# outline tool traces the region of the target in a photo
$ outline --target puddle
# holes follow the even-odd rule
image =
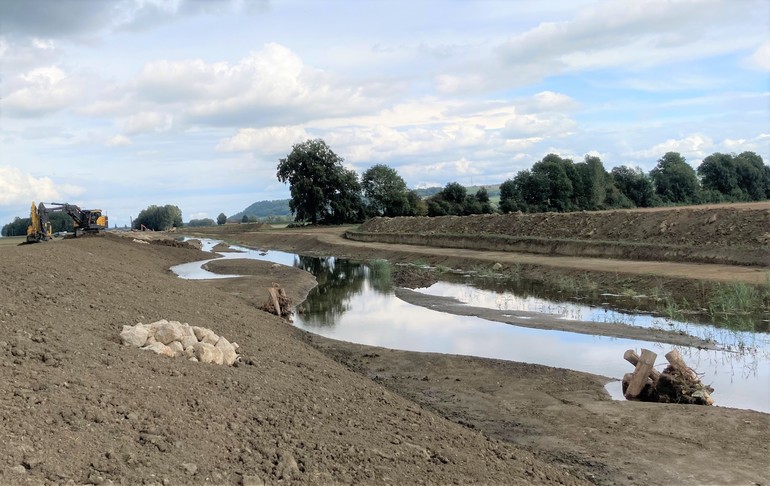
[[[453,298],[464,304],[503,311],[534,312],[551,315],[559,319],[574,321],[588,321],[678,332],[718,343],[721,347],[731,350],[745,350],[760,347],[768,347],[770,336],[766,333],[756,333],[739,331],[703,324],[671,319],[644,313],[633,313],[623,312],[608,308],[583,305],[571,302],[557,302],[530,296],[519,296],[512,292],[479,289],[469,285],[442,281],[416,291],[429,295]]]
[[[659,363],[673,346],[651,342],[586,335],[567,332],[526,328],[465,316],[457,316],[409,304],[395,297],[391,283],[390,266],[384,262],[362,264],[343,259],[307,257],[274,251],[262,255],[259,251],[233,246],[244,253],[223,253],[225,259],[249,258],[271,261],[304,269],[315,275],[318,283],[302,305],[304,312],[295,317],[294,325],[313,333],[340,340],[402,350],[467,355],[532,363],[594,373],[618,379],[634,368],[621,358],[626,349],[646,347],[659,354]],[[770,412],[770,341],[767,334],[745,333],[737,339],[746,341],[742,353],[720,350],[700,350],[692,347],[676,346],[688,364],[702,374],[702,381],[717,389],[713,396],[717,405]],[[441,282],[421,291],[429,294],[454,297],[471,305],[511,311],[524,310],[561,315],[564,319],[597,320],[604,322],[631,322],[638,326],[661,326],[651,316],[642,314],[623,314],[632,321],[604,320],[608,312],[600,308],[558,303],[530,297],[520,298],[510,293],[481,290],[468,286]],[[736,339],[734,331],[723,336],[716,327],[682,322],[676,324],[697,332],[713,332],[712,339],[726,346],[735,345]],[[171,267],[177,274],[180,267],[188,278],[222,277],[201,269],[202,262]],[[622,398],[619,381],[608,384],[607,388],[613,398]],[[210,250],[218,241],[204,240],[204,249]],[[198,272],[189,271],[197,265]]]

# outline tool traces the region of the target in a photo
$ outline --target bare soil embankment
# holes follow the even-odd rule
[[[359,241],[423,245],[437,247],[530,253],[552,255],[611,258],[628,260],[709,263],[770,267],[770,202],[703,207],[698,206],[662,209],[653,211],[627,210],[591,212],[488,215],[464,217],[373,218],[355,230],[346,232],[347,238]]]
[[[0,426],[0,484],[473,484],[588,484],[585,480],[513,444],[488,438],[482,433],[452,422],[333,360],[305,342],[303,334],[279,318],[256,309],[266,299],[258,294],[279,277],[294,300],[301,300],[314,281],[306,272],[249,261],[250,276],[234,280],[238,296],[221,290],[222,282],[183,281],[167,270],[173,265],[209,256],[193,249],[134,243],[131,239],[107,236],[1,248],[0,255],[0,394],[3,398]],[[120,345],[121,326],[152,322],[164,318],[206,327],[238,343],[246,363],[237,367],[207,365],[163,357],[148,351]]]

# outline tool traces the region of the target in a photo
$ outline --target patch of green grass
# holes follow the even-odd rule
[[[746,331],[755,331],[760,321],[759,314],[768,311],[768,296],[770,292],[770,276],[768,281],[763,287],[759,287],[740,282],[720,284],[716,286],[708,302],[708,312],[717,323],[732,329]]]
[[[584,274],[579,277],[575,277],[567,275],[559,275],[553,282],[553,286],[558,290],[564,293],[568,293],[578,295],[595,292],[599,289],[599,285],[596,281],[592,280],[588,274]]]
[[[687,302],[685,301],[680,303],[676,301],[670,297],[665,297],[663,301],[662,310],[667,319],[675,321],[683,321],[685,312],[684,311],[687,307]]]
[[[719,284],[715,289],[709,302],[709,312],[713,314],[746,314],[758,310],[762,305],[762,292],[755,287],[742,282],[734,282],[736,283]]]
[[[620,295],[631,298],[635,297],[640,294],[638,294],[635,290],[629,288],[625,288],[621,290]]]

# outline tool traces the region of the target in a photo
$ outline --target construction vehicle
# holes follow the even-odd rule
[[[37,207],[33,201],[31,208],[30,217],[30,224],[27,230],[27,242],[31,243],[49,240],[53,237],[52,229],[48,214],[60,212],[65,213],[71,217],[74,224],[74,235],[76,238],[79,234],[88,233],[94,234],[104,230],[108,227],[108,217],[102,214],[102,210],[98,209],[82,209],[75,205],[64,203],[52,203],[48,206],[41,202]]]

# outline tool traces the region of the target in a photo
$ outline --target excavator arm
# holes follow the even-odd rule
[[[33,201],[30,214],[30,224],[27,230],[27,242],[36,242],[48,240],[52,238],[52,228],[48,216],[50,213],[61,212],[68,214],[73,220],[76,238],[79,232],[94,233],[98,233],[108,227],[108,217],[102,214],[102,210],[98,209],[82,209],[75,205],[64,203],[51,203],[50,207],[46,207],[44,203],[41,203],[36,207]]]
[[[43,202],[37,207],[33,200],[30,213],[30,224],[27,229],[27,242],[31,243],[48,240],[52,238],[52,229],[51,224],[48,218],[48,213]]]

